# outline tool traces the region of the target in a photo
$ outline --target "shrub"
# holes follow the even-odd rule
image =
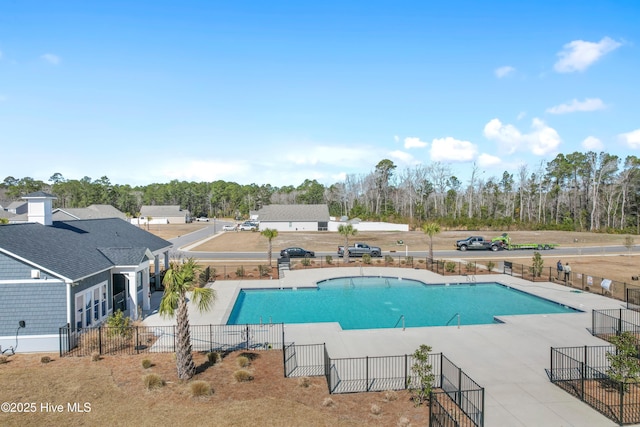
[[[450,272],[451,273],[455,272],[456,268],[456,263],[452,261],[449,261],[445,263],[444,268],[446,272]]]
[[[147,390],[152,390],[160,388],[164,386],[165,384],[164,380],[157,374],[153,373],[151,373],[143,376],[143,381],[144,385]]]
[[[119,336],[125,338],[129,338],[133,336],[133,331],[131,325],[131,319],[124,314],[121,310],[118,310],[114,313],[107,319],[108,333],[109,336]]]
[[[396,401],[398,398],[398,394],[396,391],[392,390],[388,390],[384,392],[384,400],[387,401],[391,402],[392,401]]]
[[[467,262],[465,265],[465,270],[468,272],[474,271],[476,267],[474,262]]]
[[[624,392],[628,392],[628,383],[636,382],[640,376],[640,366],[638,363],[638,354],[636,337],[630,331],[626,331],[621,334],[610,338],[610,341],[616,348],[615,352],[606,351],[606,357],[610,364],[610,366],[607,372],[610,377],[615,380],[624,384]]]
[[[544,266],[544,261],[540,254],[541,253],[536,251],[534,254],[532,261],[533,265],[529,268],[534,277],[540,277],[542,273]]]
[[[198,278],[198,286],[203,287],[207,284],[215,281],[216,273],[216,269],[211,267],[212,266],[208,266],[200,272]]]
[[[371,255],[369,254],[363,254],[362,258],[362,262],[365,264],[371,264]]]
[[[414,258],[413,256],[410,256],[406,257],[406,264],[412,266],[413,266],[414,262]]]
[[[152,365],[152,363],[150,359],[143,359],[141,363],[143,368],[146,369],[150,368]]]
[[[49,363],[53,360],[48,356],[42,356],[40,360],[42,362],[40,363],[47,364]]]
[[[333,263],[333,257],[331,255],[327,255],[325,258],[325,260],[328,265],[332,265]]]
[[[207,359],[210,364],[213,365],[219,361],[220,361],[221,357],[221,355],[217,352],[208,352],[206,356],[207,356]]]
[[[488,263],[487,261],[487,268],[490,272],[493,271],[494,267],[495,267],[495,263],[493,261],[489,261]]]
[[[250,362],[249,358],[245,356],[238,356],[237,361],[238,366],[242,368],[249,366]]]
[[[370,412],[374,415],[380,415],[382,411],[380,406],[374,403],[375,404],[371,404],[370,408]]]
[[[198,380],[191,382],[190,386],[191,396],[194,397],[209,396],[213,394],[213,390],[211,386],[207,381]]]
[[[309,257],[305,257],[301,260],[301,264],[306,267],[310,266],[311,265],[311,261]]]
[[[390,255],[385,255],[384,260],[385,258],[385,264],[389,264],[393,265],[394,264],[394,260],[392,256]]]
[[[430,346],[422,344],[413,354],[414,363],[411,367],[416,378],[414,381],[413,376],[408,378],[408,384],[415,406],[419,406],[428,399],[431,393],[435,377],[432,371],[432,366],[429,362],[429,352],[432,350]]]
[[[7,356],[0,356],[0,364],[3,364],[8,363],[8,359]]]
[[[245,382],[252,381],[254,378],[250,372],[246,370],[242,369],[237,371],[233,374],[236,381],[239,382]]]
[[[236,270],[236,276],[239,277],[244,277],[245,275],[245,270],[243,266],[239,266]]]
[[[266,265],[259,265],[258,268],[259,273],[260,277],[268,276],[271,271],[271,267]]]
[[[308,388],[311,384],[310,378],[306,377],[301,377],[299,378],[298,379],[298,384],[299,386],[304,388]]]
[[[100,354],[99,352],[95,352],[95,351],[91,353],[91,360],[95,362],[99,361],[101,359]]]
[[[400,427],[409,427],[411,426],[411,422],[409,418],[402,416],[398,421],[397,426]]]
[[[329,397],[328,397],[324,399],[322,403],[322,406],[327,407],[331,407],[335,405],[335,402]]]

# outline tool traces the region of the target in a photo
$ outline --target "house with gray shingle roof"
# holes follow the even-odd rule
[[[140,219],[132,219],[132,223],[145,224],[148,220],[150,224],[168,223],[174,224],[190,222],[190,212],[187,210],[182,210],[179,205],[142,205],[140,212]]]
[[[133,319],[137,318],[139,309],[150,310],[150,272],[153,263],[154,274],[158,275],[161,256],[166,269],[171,243],[118,218],[53,221],[51,205],[56,196],[37,191],[24,197],[28,202],[28,222],[0,225],[0,346],[4,349],[15,346],[19,352],[38,351],[57,351],[60,347],[59,328],[68,325],[73,332],[68,339],[73,339],[82,329],[96,326],[105,321],[109,315],[119,309]]]
[[[260,229],[270,228],[279,231],[327,231],[330,218],[327,204],[315,204],[313,205],[268,205],[257,211],[252,214],[260,223]]]
[[[113,218],[119,218],[123,220],[127,220],[127,216],[121,211],[111,205],[101,204],[94,204],[83,208],[60,208],[53,210],[53,220],[58,221],[78,219],[90,219]]]

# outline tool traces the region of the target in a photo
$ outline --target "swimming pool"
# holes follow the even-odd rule
[[[458,314],[461,325],[497,323],[494,316],[533,314],[577,313],[578,310],[496,283],[428,284],[415,280],[385,277],[352,277],[325,280],[318,283],[317,288],[250,290],[241,290],[226,324],[289,323],[300,323],[340,322],[342,329],[369,329],[402,327],[402,318],[406,327],[458,325]]]

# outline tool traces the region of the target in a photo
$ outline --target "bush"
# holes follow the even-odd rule
[[[394,264],[394,260],[392,256],[390,255],[385,255],[384,260],[385,258],[385,264],[389,264],[393,265]]]
[[[236,269],[236,276],[239,277],[244,277],[245,275],[245,270],[243,266],[241,266]]]
[[[414,257],[412,256],[407,256],[406,259],[406,264],[412,266],[413,266],[414,262]]]
[[[119,336],[125,338],[131,338],[133,334],[131,323],[131,319],[125,315],[121,310],[117,310],[117,311],[107,318],[108,334],[110,336]]]
[[[332,265],[333,263],[333,257],[331,255],[327,255],[325,258],[325,260],[328,265]]]
[[[153,373],[151,373],[143,376],[143,381],[144,385],[147,390],[152,390],[160,388],[164,386],[165,384],[164,380],[157,374]]]
[[[217,352],[208,352],[206,356],[207,356],[207,359],[210,364],[213,365],[219,361],[220,361],[221,357],[221,355]]]
[[[396,401],[398,398],[398,394],[396,391],[392,390],[388,390],[384,392],[384,400],[387,401],[391,402],[392,401]]]
[[[487,266],[488,271],[492,272],[495,266],[495,263],[493,261],[489,261],[486,266]]]
[[[8,359],[7,356],[0,356],[0,364],[3,364],[8,363]]]
[[[534,254],[532,261],[533,265],[534,266],[530,267],[530,271],[534,277],[540,277],[542,273],[544,266],[544,261],[540,254],[541,253],[536,251]]]
[[[209,396],[213,394],[213,390],[211,386],[208,382],[200,380],[195,381],[191,382],[190,386],[191,396],[194,397]]]
[[[467,262],[465,265],[465,270],[468,272],[475,271],[475,269],[476,267],[474,262]]]
[[[245,382],[252,381],[254,378],[250,372],[246,370],[242,369],[237,371],[233,374],[236,381],[239,382]]]
[[[328,397],[324,399],[322,403],[322,406],[327,407],[331,407],[335,405],[335,402],[329,397]]]
[[[414,363],[411,367],[413,374],[417,377],[414,381],[413,377],[409,377],[408,384],[415,406],[419,406],[428,399],[431,393],[435,377],[432,371],[432,366],[429,362],[429,352],[432,350],[430,346],[422,344],[413,354]]]
[[[40,360],[42,362],[40,363],[47,364],[49,363],[53,360],[48,356],[42,356]]]
[[[363,254],[362,258],[362,262],[365,264],[371,264],[371,255],[369,254]]]
[[[306,267],[310,266],[311,265],[311,261],[309,257],[305,257],[301,260],[301,264]]]
[[[143,359],[141,363],[143,368],[146,369],[150,368],[152,365],[152,363],[150,359]]]
[[[271,271],[271,267],[266,265],[259,265],[258,268],[258,270],[260,277],[268,276]]]
[[[382,411],[381,407],[378,405],[374,403],[375,404],[371,404],[370,409],[371,414],[376,415],[380,415]]]
[[[237,361],[238,366],[242,368],[249,366],[250,362],[249,358],[245,356],[238,356]]]
[[[451,273],[455,272],[456,268],[456,263],[452,261],[449,261],[445,263],[444,267],[445,271]]]
[[[95,362],[99,361],[101,359],[100,354],[99,352],[95,352],[95,351],[91,353],[91,360]]]
[[[298,384],[299,386],[304,388],[308,388],[311,384],[310,378],[306,377],[301,377],[299,378],[298,379]]]

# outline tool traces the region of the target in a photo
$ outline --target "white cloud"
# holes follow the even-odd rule
[[[622,44],[608,37],[604,37],[601,41],[596,43],[580,40],[575,40],[563,46],[563,50],[556,55],[560,58],[554,65],[555,72],[563,73],[568,73],[578,71],[584,71],[603,56],[621,46]]]
[[[619,136],[627,146],[633,149],[640,149],[640,129],[636,129],[636,130],[626,133],[620,134]]]
[[[544,155],[549,153],[555,151],[560,144],[561,140],[556,130],[548,126],[540,119],[534,118],[531,125],[532,131],[523,135],[515,126],[508,124],[504,124],[498,119],[493,119],[485,125],[484,134],[487,139],[497,141],[500,145],[500,149],[510,154],[520,150],[529,151],[536,155]]]
[[[395,135],[394,138],[394,140],[397,144],[400,140],[399,136]]]
[[[494,72],[497,78],[502,78],[506,77],[514,72],[515,72],[515,68],[510,66],[503,66],[494,70]]]
[[[418,148],[423,148],[427,146],[429,144],[426,142],[422,141],[417,137],[408,137],[404,139],[404,147],[405,149]]]
[[[518,121],[521,120],[525,117],[526,117],[526,112],[521,112],[517,115],[517,119]]]
[[[546,112],[553,114],[562,114],[576,112],[585,112],[601,110],[607,107],[600,98],[588,98],[581,102],[575,99],[568,103],[558,105],[547,109]]]
[[[484,153],[478,156],[477,162],[478,166],[483,167],[491,167],[500,165],[502,163],[501,158]]]
[[[42,59],[52,65],[56,65],[60,64],[61,60],[62,59],[58,56],[54,54],[47,53],[42,55],[41,58]]]
[[[414,156],[406,152],[398,150],[396,150],[389,153],[390,158],[407,165],[415,165],[419,163],[421,163],[415,159]]]
[[[473,160],[477,154],[477,146],[469,141],[458,140],[451,137],[445,137],[447,138],[433,139],[431,147],[430,156],[432,161],[442,161],[463,162]]]
[[[583,140],[581,144],[581,145],[585,150],[592,151],[597,151],[602,150],[604,149],[604,145],[598,138],[591,136],[589,136]]]

